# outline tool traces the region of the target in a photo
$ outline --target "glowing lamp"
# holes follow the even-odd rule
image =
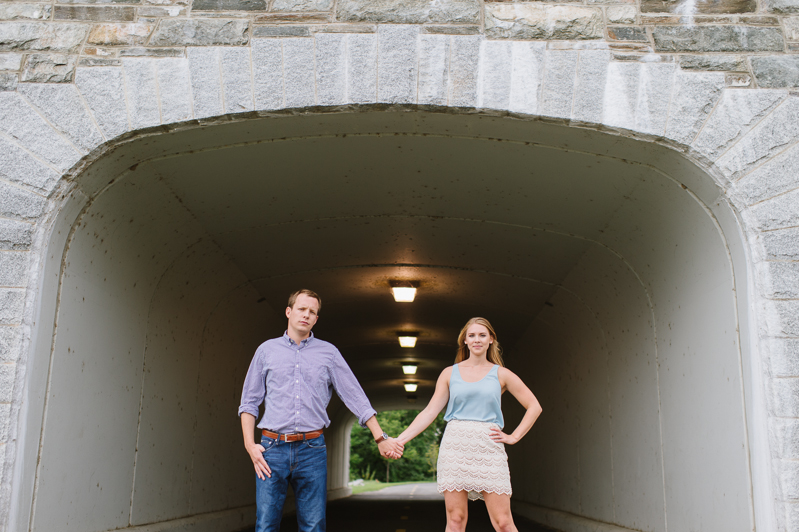
[[[392,291],[394,298],[396,302],[413,302],[415,297],[416,291],[416,287],[392,287]]]
[[[411,375],[416,374],[417,369],[417,365],[415,364],[403,364],[402,367],[403,373],[407,375]]]
[[[404,348],[414,348],[416,344],[417,340],[417,336],[398,336],[399,345]]]
[[[404,387],[406,392],[416,392],[418,385],[417,383],[406,382],[405,384],[404,382]]]

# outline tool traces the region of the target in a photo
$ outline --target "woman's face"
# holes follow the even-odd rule
[[[487,351],[489,346],[493,341],[488,330],[485,326],[478,324],[473,324],[467,329],[465,342],[472,355],[484,355]]]

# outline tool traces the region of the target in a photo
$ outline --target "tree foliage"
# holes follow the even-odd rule
[[[370,431],[355,423],[351,433],[350,468],[350,480],[371,477],[383,481],[399,482],[404,481],[426,481],[435,479],[438,450],[446,424],[443,420],[443,414],[439,414],[430,426],[405,446],[403,457],[395,461],[382,458]],[[382,429],[392,437],[396,437],[409,426],[419,412],[415,410],[398,410],[378,413],[377,417]]]

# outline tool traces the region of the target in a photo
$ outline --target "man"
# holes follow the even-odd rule
[[[404,447],[382,431],[370,403],[354,375],[337,349],[331,344],[315,338],[310,331],[317,321],[321,304],[319,296],[312,291],[303,289],[290,295],[286,312],[288,327],[283,336],[266,341],[256,351],[245,379],[239,411],[245,447],[252,460],[256,474],[257,532],[278,532],[289,482],[294,490],[299,532],[324,532],[326,524],[327,458],[323,429],[330,424],[326,409],[334,388],[344,403],[373,434],[382,456],[395,459],[401,456]],[[257,427],[263,430],[260,444],[253,439],[258,407],[265,399],[265,413]]]

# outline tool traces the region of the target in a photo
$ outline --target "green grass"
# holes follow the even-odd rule
[[[352,486],[352,494],[355,495],[361,493],[380,490],[388,487],[409,484],[413,484],[418,483],[424,481],[397,482],[393,482],[387,483],[374,480],[369,481],[365,481],[363,485],[357,486]]]

